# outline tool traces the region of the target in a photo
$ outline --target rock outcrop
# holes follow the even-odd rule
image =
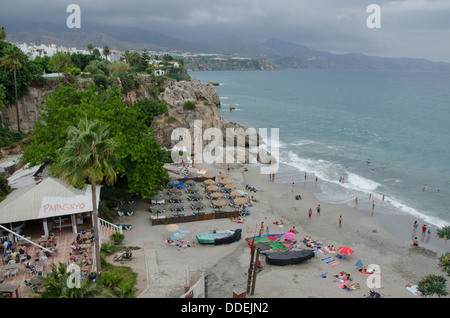
[[[219,112],[220,102],[219,94],[212,83],[205,84],[196,79],[186,81],[174,82],[168,82],[163,93],[159,97],[165,101],[168,107],[168,113],[155,118],[152,124],[154,135],[159,144],[168,149],[172,149],[179,141],[172,141],[172,132],[178,128],[184,128],[188,130],[191,137],[191,150],[194,151],[194,141],[201,141],[201,150],[212,141],[204,139],[204,133],[210,128],[215,128],[216,133],[220,131],[220,144],[226,147],[239,146],[232,156],[242,158],[242,151],[245,152],[246,162],[258,160],[258,154],[248,154],[248,147],[255,146],[263,143],[259,135],[253,135],[256,131],[243,126],[237,123],[225,121]],[[39,115],[40,108],[45,104],[45,97],[58,87],[48,85],[44,88],[30,87],[28,94],[19,100],[20,123],[22,132],[28,132],[32,130],[36,121],[40,120]],[[122,96],[124,103],[130,105],[139,100],[152,97],[149,91],[145,78],[139,89],[134,89]],[[16,109],[14,104],[8,106],[2,113],[3,125],[16,130],[17,124]],[[195,104],[195,108],[186,108],[185,103],[189,101]],[[82,82],[89,81],[84,79],[77,82],[78,87],[82,90]],[[227,131],[232,131],[234,135],[227,135]]]

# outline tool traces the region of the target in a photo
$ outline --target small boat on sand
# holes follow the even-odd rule
[[[235,230],[213,231],[201,234],[196,235],[197,240],[201,244],[215,244],[213,245],[227,244],[239,241],[241,239],[241,235],[242,229],[237,229]]]

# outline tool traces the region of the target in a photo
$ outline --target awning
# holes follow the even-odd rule
[[[51,177],[48,177],[38,184],[34,184],[18,189],[12,191],[4,201],[0,202],[0,224],[53,217],[56,217],[92,211],[92,193],[90,185],[86,185],[86,189],[78,189],[69,185],[63,180]],[[100,193],[101,187],[97,185],[97,207],[100,199]]]

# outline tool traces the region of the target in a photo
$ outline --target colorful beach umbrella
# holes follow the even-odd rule
[[[176,224],[168,224],[167,226],[166,224],[166,229],[170,231],[177,231],[179,228],[180,227]]]
[[[287,240],[291,240],[295,238],[295,233],[291,232],[288,232],[284,234],[284,238]]]
[[[339,247],[338,250],[341,253],[347,255],[352,255],[354,252],[351,248],[347,247]]]
[[[183,234],[179,233],[180,232],[176,232],[169,237],[173,240],[179,240],[183,238],[184,237]]]

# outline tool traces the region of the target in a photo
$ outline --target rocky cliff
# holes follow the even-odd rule
[[[202,141],[201,149],[211,142],[202,138],[205,131],[209,128],[218,128],[221,132],[224,146],[237,144],[237,140],[244,142],[247,148],[252,141],[246,134],[247,128],[237,123],[225,121],[219,112],[220,102],[219,95],[212,83],[205,84],[196,79],[192,79],[188,81],[171,82],[165,83],[165,90],[159,97],[165,101],[168,107],[168,113],[155,118],[152,125],[154,129],[154,137],[164,147],[170,149],[179,142],[172,141],[171,136],[174,129],[179,128],[185,128],[189,130],[192,141],[192,150],[194,150],[193,144],[195,139]],[[19,100],[20,123],[22,132],[28,132],[32,130],[35,122],[39,119],[39,110],[45,103],[45,97],[53,91],[57,86],[48,85],[40,88],[30,87],[27,95]],[[144,80],[142,84],[138,89],[134,89],[122,96],[124,103],[128,105],[140,100],[152,97]],[[8,106],[2,113],[3,124],[12,129],[17,129],[16,112],[15,104]],[[226,134],[227,128],[231,128],[238,134],[227,140]],[[252,161],[257,155],[249,155],[247,149],[239,149],[246,153],[246,161]],[[187,109],[183,106],[188,100],[195,104],[195,108]],[[83,80],[79,80],[77,84],[81,90]],[[261,142],[258,135],[257,140]],[[197,125],[195,130],[193,125]]]

